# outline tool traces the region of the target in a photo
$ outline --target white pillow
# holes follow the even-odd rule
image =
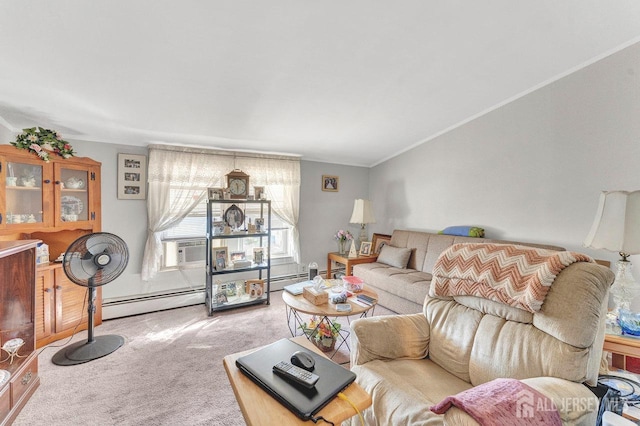
[[[391,246],[392,245],[385,244],[381,249],[380,253],[377,259],[377,262],[386,264],[394,267],[403,269],[407,266],[411,253],[411,248],[403,248]]]

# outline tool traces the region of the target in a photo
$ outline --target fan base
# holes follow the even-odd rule
[[[95,359],[103,357],[115,351],[124,344],[124,338],[117,335],[105,335],[95,337],[93,342],[84,341],[75,343],[58,351],[52,358],[52,362],[57,365],[66,366],[79,364],[91,361]]]

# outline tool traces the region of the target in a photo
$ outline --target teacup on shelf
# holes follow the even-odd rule
[[[76,177],[71,177],[65,181],[65,187],[71,189],[80,189],[84,187],[84,182],[82,179],[74,178]]]

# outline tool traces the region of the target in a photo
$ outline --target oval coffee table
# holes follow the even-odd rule
[[[288,326],[292,336],[304,335],[310,340],[313,333],[317,328],[308,333],[301,329],[301,324],[309,322],[303,320],[300,314],[308,314],[318,318],[317,324],[324,323],[330,326],[333,318],[342,317],[346,317],[348,325],[350,322],[350,316],[358,315],[360,318],[367,317],[369,313],[373,314],[378,296],[375,291],[369,290],[366,287],[362,292],[354,293],[352,297],[348,298],[347,303],[351,305],[351,312],[336,311],[334,303],[325,303],[321,305],[315,305],[304,298],[302,294],[298,295],[294,295],[286,291],[281,292],[286,308]],[[338,342],[330,357],[331,359],[344,344],[350,352],[348,340],[351,331],[341,329],[338,336]],[[356,303],[357,294],[364,294],[375,299],[371,305]],[[299,329],[302,334],[297,334]]]

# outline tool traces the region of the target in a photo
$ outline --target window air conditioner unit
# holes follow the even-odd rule
[[[205,265],[206,247],[206,240],[183,240],[177,242],[176,246],[177,252],[177,263],[180,267],[201,265]]]

